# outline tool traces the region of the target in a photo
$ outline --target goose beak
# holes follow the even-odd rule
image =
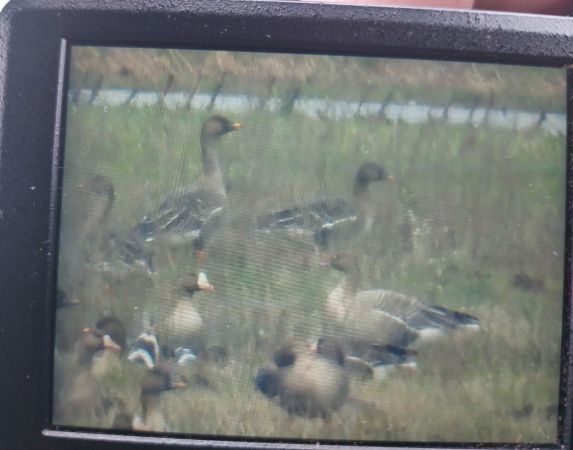
[[[111,339],[108,335],[103,335],[103,340],[104,348],[111,351],[116,352],[120,352],[121,350],[121,346],[120,346]]]
[[[242,128],[244,126],[241,123],[237,122],[236,122],[231,125],[231,127],[234,131],[235,130]]]
[[[205,273],[201,272],[198,276],[197,285],[200,290],[207,291],[211,292],[215,290],[214,285],[210,284]]]
[[[172,383],[172,388],[175,389],[181,389],[187,387],[187,383],[186,383],[183,381],[176,381]]]
[[[394,175],[389,175],[387,178],[388,181],[395,181],[396,179]]]

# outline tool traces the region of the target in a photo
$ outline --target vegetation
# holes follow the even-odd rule
[[[433,442],[556,442],[564,256],[562,253],[564,235],[565,140],[536,127],[520,131],[458,126],[432,121],[420,125],[355,117],[347,120],[317,119],[293,112],[289,114],[270,114],[265,108],[255,108],[239,117],[233,111],[167,109],[161,104],[143,107],[69,104],[65,168],[62,261],[66,259],[65,236],[72,236],[90,211],[85,193],[76,187],[95,172],[106,175],[115,183],[116,201],[108,227],[111,230],[130,229],[167,191],[195,182],[200,168],[198,130],[205,117],[217,111],[240,121],[245,128],[222,139],[219,151],[229,188],[229,205],[221,231],[209,243],[208,277],[217,289],[195,301],[205,320],[205,342],[227,346],[232,360],[225,368],[211,367],[205,376],[210,380],[210,387],[193,386],[185,391],[167,394],[165,404],[176,431],[198,435]],[[419,370],[414,374],[396,374],[385,381],[352,382],[351,400],[331,421],[292,419],[255,390],[253,379],[258,368],[269,364],[273,349],[287,337],[309,338],[333,331],[323,314],[326,297],[338,282],[339,275],[320,268],[312,247],[281,235],[259,234],[254,227],[256,215],[322,195],[350,197],[353,174],[365,159],[382,163],[397,180],[373,188],[379,218],[372,232],[351,244],[360,257],[364,287],[385,287],[479,316],[483,329],[470,336],[461,335],[419,353]],[[384,88],[426,99],[441,99],[439,90],[427,88],[438,83],[444,93],[492,93],[519,103],[519,95],[503,94],[503,86],[519,86],[520,94],[539,105],[552,96],[537,86],[543,78],[541,70],[491,66],[482,72],[472,65],[461,65],[459,83],[440,80],[441,63],[377,61],[372,70],[385,70],[384,80],[375,82],[367,101],[376,101]],[[158,274],[152,280],[134,275],[111,283],[88,265],[81,310],[60,312],[91,325],[106,308],[124,319],[134,338],[141,329],[141,311],[150,310],[169,293],[169,287],[182,275],[196,269],[190,255],[178,253],[174,260],[158,247]],[[286,88],[304,80],[304,90],[330,98],[347,95],[341,87],[367,85],[369,64],[347,57],[335,62],[325,57],[254,58],[280,78],[273,89]],[[158,88],[167,67],[174,74],[201,71],[205,83],[214,83],[222,69],[211,67],[213,56],[200,69],[193,62],[199,58],[184,52],[154,52],[146,72],[140,56],[146,51],[111,51],[102,61],[102,50],[80,49],[73,80],[93,73],[95,65],[121,77],[121,67],[129,67],[127,75],[137,72],[143,83]],[[220,66],[236,65],[233,76],[242,82],[228,84],[248,95],[269,95],[263,83],[249,78],[258,71],[258,66],[247,71],[254,57],[222,53]],[[139,369],[122,364],[107,388],[125,398],[131,411],[137,410]],[[490,69],[499,75],[486,89],[468,82],[476,69],[482,78]],[[405,67],[417,68],[400,82]],[[340,63],[348,70],[336,78]],[[327,71],[332,79],[322,80],[320,71]],[[315,85],[306,78],[315,73]]]

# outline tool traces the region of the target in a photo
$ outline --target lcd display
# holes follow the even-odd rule
[[[115,48],[72,46],[69,71],[60,219],[58,284],[54,362],[53,423],[59,426],[205,436],[387,442],[557,443],[564,271],[566,139],[565,69],[401,59],[224,51]]]

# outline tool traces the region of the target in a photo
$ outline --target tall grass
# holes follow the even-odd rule
[[[193,387],[184,392],[165,394],[166,407],[177,432],[194,434],[352,440],[472,442],[556,442],[562,300],[565,148],[563,137],[555,137],[538,128],[517,132],[500,129],[451,126],[435,122],[417,125],[358,119],[341,121],[313,119],[295,114],[282,116],[256,110],[238,117],[245,127],[223,138],[218,149],[228,184],[229,204],[222,228],[209,243],[208,275],[217,292],[199,295],[195,302],[205,321],[203,342],[227,346],[232,358],[227,368],[205,368],[210,388]],[[352,242],[352,249],[360,258],[364,287],[385,287],[479,316],[483,329],[471,336],[453,336],[451,340],[420,352],[418,374],[397,374],[384,382],[353,382],[350,402],[329,421],[292,419],[254,390],[253,378],[258,368],[270,364],[271,351],[287,337],[317,337],[332,328],[323,315],[325,298],[339,280],[337,275],[319,267],[311,246],[280,235],[259,234],[254,228],[256,215],[322,195],[350,198],[353,174],[365,159],[382,163],[397,180],[372,187],[378,214],[374,230]],[[200,165],[198,135],[201,122],[209,115],[205,111],[169,110],[159,105],[141,108],[82,105],[70,105],[66,147],[61,275],[65,281],[66,234],[72,235],[89,213],[89,203],[76,187],[95,172],[108,175],[116,187],[116,202],[107,228],[127,229],[158,204],[165,192],[196,181]],[[105,310],[119,315],[127,323],[132,339],[141,329],[141,316],[167,297],[179,277],[195,269],[191,257],[179,253],[175,262],[159,257],[158,273],[153,280],[137,276],[110,282],[86,265],[82,291],[84,301],[74,320],[89,325]],[[137,409],[139,369],[123,366],[109,388],[125,398],[132,411]],[[528,290],[514,283],[515,274],[524,274],[540,282],[540,289]]]

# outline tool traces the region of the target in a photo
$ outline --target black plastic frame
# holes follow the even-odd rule
[[[60,176],[60,160],[65,120],[65,77],[70,44],[76,44],[298,52],[401,57],[568,67],[573,63],[573,18],[563,18],[462,11],[407,9],[262,1],[188,0],[161,3],[151,0],[12,1],[0,15],[0,289],[0,449],[127,449],[143,447],[294,448],[316,448],[314,443],[251,442],[244,440],[146,436],[99,432],[60,431],[50,425],[50,413],[55,264]],[[571,205],[573,198],[573,69],[567,71],[567,221],[564,253],[566,258],[560,419],[559,444],[548,447],[572,449],[573,373],[572,361],[571,284],[573,220]],[[477,445],[406,443],[411,447],[438,448],[517,447],[510,443]]]

